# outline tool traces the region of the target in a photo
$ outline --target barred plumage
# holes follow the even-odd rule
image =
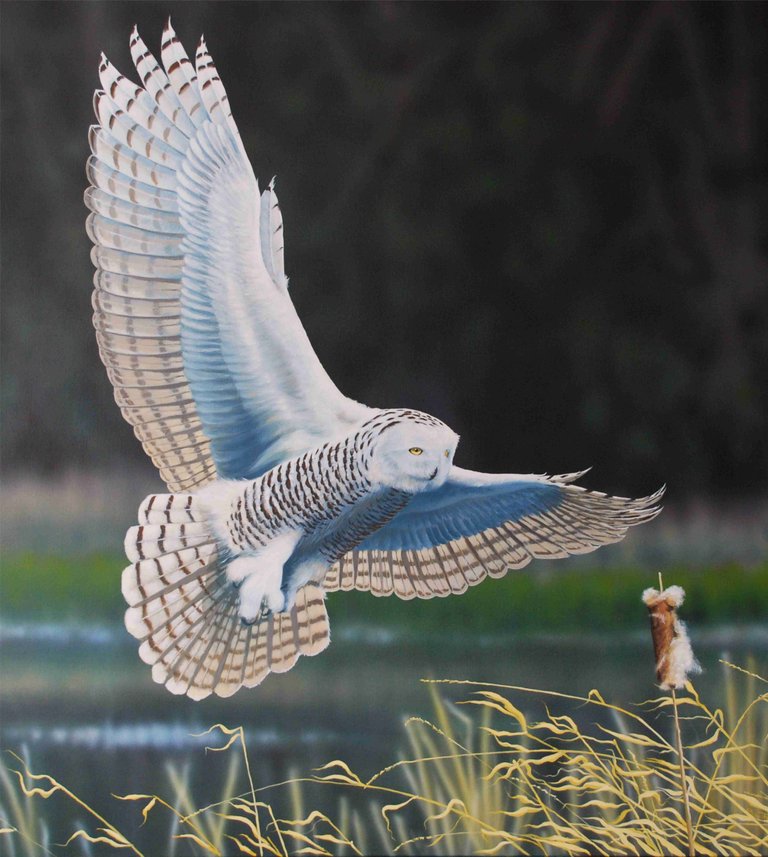
[[[245,152],[221,81],[203,40],[192,63],[168,22],[163,34],[160,65],[134,29],[129,44],[141,85],[128,81],[102,55],[94,107],[99,124],[90,128],[86,230],[94,245],[94,324],[100,352],[120,408],[173,493],[147,497],[124,543],[130,564],[123,573],[127,629],[140,640],[139,652],[157,682],[195,699],[257,685],[268,673],[289,670],[300,654],[316,654],[330,642],[324,591],[357,589],[408,599],[451,595],[538,558],[556,558],[589,551],[623,538],[629,528],[656,516],[662,491],[639,500],[609,497],[571,484],[580,476],[496,475],[469,472],[452,464],[459,437],[435,417],[417,411],[372,409],[344,397],[323,370],[294,311],[285,274],[283,223],[273,181],[261,192]]]

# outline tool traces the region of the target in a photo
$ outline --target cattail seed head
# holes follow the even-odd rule
[[[671,586],[661,591],[651,588],[646,589],[641,597],[650,612],[651,629],[656,665],[656,677],[660,687],[667,690],[675,688],[679,689],[684,687],[689,675],[700,672],[701,668],[694,656],[684,623],[678,618],[676,610],[683,603],[685,591],[680,586]]]

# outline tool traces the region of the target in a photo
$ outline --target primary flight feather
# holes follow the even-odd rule
[[[414,410],[369,408],[344,396],[327,375],[312,348],[290,299],[283,258],[283,223],[273,182],[262,192],[243,147],[225,92],[203,40],[192,64],[168,22],[163,35],[160,66],[134,28],[129,46],[142,86],[125,79],[102,55],[94,104],[99,124],[90,129],[89,187],[85,194],[94,265],[94,323],[100,350],[119,406],[172,493],[147,497],[124,543],[130,564],[122,577],[127,629],[140,641],[139,653],[169,690],[197,699],[258,685],[268,673],[288,671],[300,655],[320,653],[330,641],[324,591],[358,589],[406,598],[450,595],[536,559],[588,552],[623,538],[629,527],[654,518],[662,492],[636,500],[606,496],[572,484],[582,473],[559,476],[478,474],[452,465],[459,437],[439,419]]]

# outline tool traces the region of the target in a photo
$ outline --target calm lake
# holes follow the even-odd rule
[[[84,621],[81,625],[9,622],[2,628],[2,747],[28,757],[33,772],[49,772],[115,820],[137,811],[110,799],[110,793],[158,793],[172,797],[166,765],[187,766],[197,805],[217,800],[226,767],[224,754],[204,754],[205,744],[222,744],[221,738],[193,737],[215,723],[245,728],[256,785],[268,785],[340,757],[365,778],[396,759],[407,743],[403,722],[408,715],[431,716],[429,694],[421,678],[471,679],[585,694],[595,686],[609,700],[630,704],[654,696],[650,638],[638,630],[623,636],[464,635],[461,631],[417,637],[376,627],[340,627],[329,649],[317,658],[302,658],[289,674],[269,677],[259,689],[241,691],[227,701],[214,698],[199,702],[173,696],[151,681],[149,669],[139,661],[134,644],[121,627],[93,626]],[[698,691],[713,704],[722,704],[721,656],[742,664],[751,652],[764,664],[768,656],[768,629],[753,627],[692,632],[694,647],[705,671],[697,680]],[[55,821],[71,831],[74,817],[68,806],[44,807],[60,815]],[[469,698],[470,688],[446,687],[442,692],[450,699]],[[334,600],[328,598],[332,621]]]

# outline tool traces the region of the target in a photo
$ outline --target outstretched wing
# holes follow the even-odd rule
[[[370,411],[342,395],[327,375],[314,352],[289,297],[283,262],[282,220],[273,184],[261,193],[227,104],[227,97],[203,41],[199,45],[194,68],[168,22],[161,47],[164,72],[134,29],[130,48],[143,88],[129,82],[103,56],[99,71],[103,89],[95,94],[95,109],[100,124],[90,129],[91,156],[87,170],[91,184],[85,195],[95,266],[94,319],[99,345],[119,406],[172,491],[186,491],[219,476],[228,478],[255,477],[286,458],[295,456],[358,423]]]
[[[609,496],[571,484],[584,473],[555,476],[483,474],[453,467],[447,481],[438,489],[416,495],[406,508],[328,570],[323,586],[328,590],[369,590],[376,595],[396,595],[405,599],[459,594],[488,577],[502,577],[508,569],[524,567],[532,558],[556,558],[589,552],[622,539],[630,527],[650,520],[658,514],[663,488],[651,496],[634,500]]]

